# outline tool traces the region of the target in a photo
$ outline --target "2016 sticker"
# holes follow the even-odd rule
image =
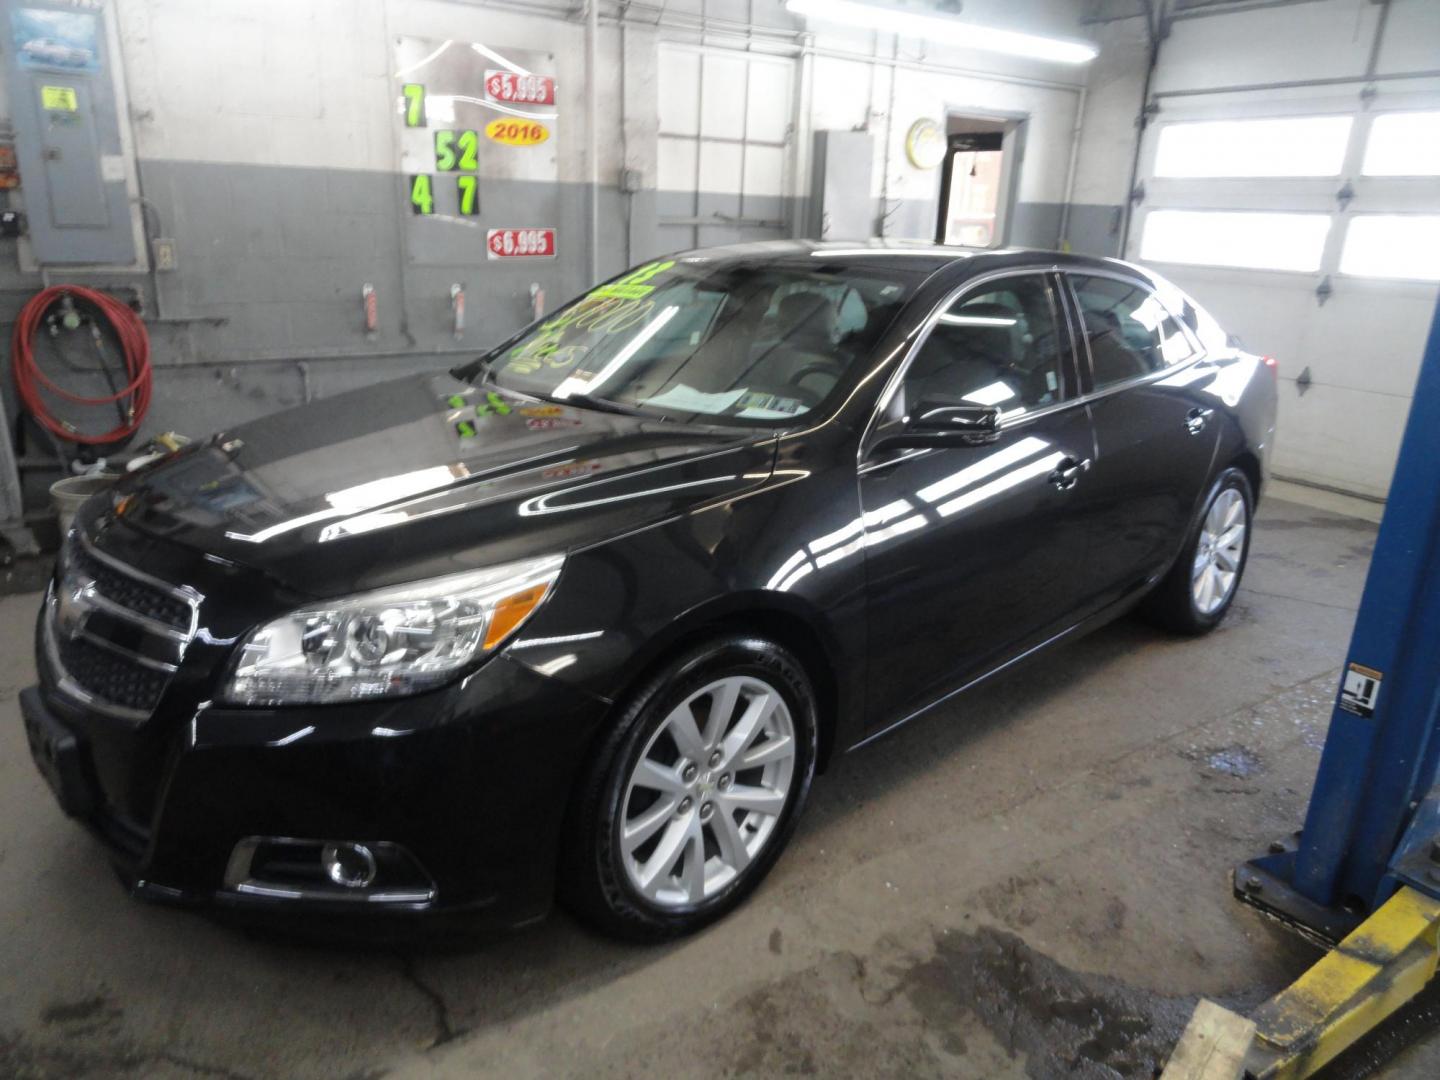
[[[540,144],[548,140],[550,133],[547,127],[537,121],[501,118],[489,122],[484,130],[488,139],[501,144],[512,146],[531,146]]]

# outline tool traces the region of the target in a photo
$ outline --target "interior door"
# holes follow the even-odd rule
[[[1172,563],[1210,475],[1222,416],[1222,405],[1213,389],[1217,371],[1147,285],[1121,276],[1067,274],[1089,365],[1086,375],[1097,446],[1087,496],[1093,523],[1087,605],[1101,607],[1147,584]]]
[[[978,282],[938,313],[864,442],[859,489],[866,530],[867,610],[869,637],[869,723],[875,727],[908,715],[997,664],[1041,631],[1066,619],[1078,600],[1086,550],[1086,526],[1076,498],[1095,448],[1086,407],[1074,402],[1076,382],[1069,332],[1059,305],[1057,280],[1043,271]],[[996,438],[982,445],[902,450],[884,449],[886,435],[905,429],[909,416],[937,406],[991,405],[1000,411]]]

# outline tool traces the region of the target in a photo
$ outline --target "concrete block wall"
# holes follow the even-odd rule
[[[175,239],[178,269],[153,275],[143,267],[42,273],[21,269],[11,242],[0,250],[0,334],[43,279],[91,284],[143,297],[154,350],[157,389],[145,433],[174,429],[198,435],[313,397],[405,372],[447,366],[478,353],[529,321],[531,283],[543,288],[551,308],[591,283],[585,25],[577,7],[551,0],[103,0],[132,149],[134,221],[156,235]],[[914,119],[962,109],[1026,115],[1030,122],[1012,241],[1045,246],[1055,244],[1084,69],[1037,64],[879,34],[806,26],[777,0],[686,0],[621,6],[602,0],[597,79],[599,237],[592,259],[598,276],[691,241],[689,230],[660,227],[657,220],[698,193],[658,188],[658,55],[667,43],[739,55],[754,50],[789,58],[796,76],[792,159],[774,203],[745,210],[786,220],[785,235],[803,234],[813,130],[864,126],[877,136],[871,188],[888,236],[931,236],[940,170],[921,173],[904,160],[904,133]],[[555,220],[538,221],[534,186],[489,181],[482,204],[481,225],[553,224],[561,253],[553,262],[516,266],[488,262],[477,243],[473,259],[435,266],[406,251],[406,203],[396,140],[393,44],[406,34],[554,53],[558,80],[557,184],[542,201]],[[1076,37],[1080,6],[1068,0],[972,0],[965,17]],[[775,236],[777,232],[716,223],[699,231],[701,244]],[[457,281],[467,288],[467,329],[459,342],[451,334],[449,289]],[[360,289],[368,282],[378,291],[380,331],[365,337]],[[698,192],[704,207],[725,208],[733,194],[722,187]],[[618,190],[622,166],[639,172],[642,190],[628,197]],[[0,391],[14,416],[13,388],[6,373]]]

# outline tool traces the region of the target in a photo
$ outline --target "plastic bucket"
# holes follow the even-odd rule
[[[58,517],[61,537],[65,536],[69,531],[76,513],[82,504],[93,495],[109,489],[119,477],[115,474],[102,473],[64,478],[52,484],[50,488],[51,503]]]

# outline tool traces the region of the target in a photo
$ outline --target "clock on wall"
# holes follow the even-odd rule
[[[920,169],[931,169],[937,167],[944,159],[947,144],[944,131],[937,122],[929,118],[921,118],[913,123],[908,130],[905,143],[906,155],[912,165]]]

